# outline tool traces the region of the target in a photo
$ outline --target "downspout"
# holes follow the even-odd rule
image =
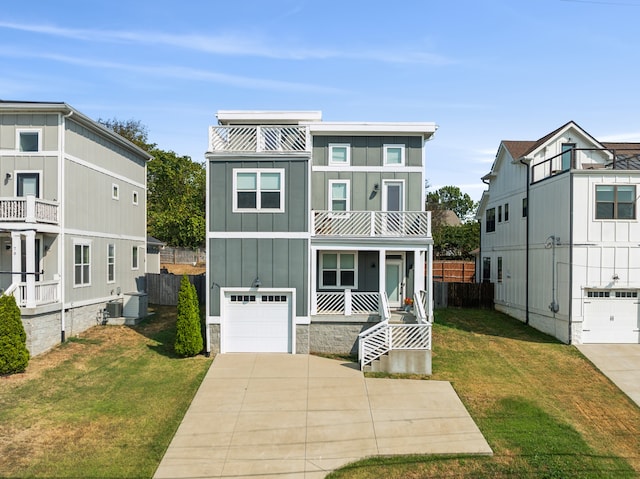
[[[529,200],[530,190],[530,171],[528,163],[526,163],[524,158],[520,158],[518,161],[526,167],[526,195],[527,211],[525,233],[526,238],[525,241],[525,324],[529,325],[529,293],[530,245],[529,233],[530,225],[530,215],[531,205]]]
[[[73,115],[73,110],[70,110],[67,114],[62,116],[59,135],[59,160],[58,185],[59,213],[58,217],[60,230],[59,240],[59,247],[58,247],[60,263],[58,268],[60,276],[61,328],[61,342],[64,343],[66,339],[65,299],[66,286],[66,276],[65,272],[66,268],[65,257],[66,244],[65,237],[65,218],[64,209],[66,202],[64,197],[65,189],[65,159],[64,161],[66,119]]]

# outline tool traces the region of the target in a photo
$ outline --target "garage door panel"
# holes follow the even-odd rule
[[[246,293],[227,293],[225,299],[226,307],[223,331],[226,352],[292,352],[291,323],[291,295],[282,293],[256,294],[247,295]]]
[[[584,317],[582,337],[582,343],[640,343],[640,326],[638,302],[637,297],[615,297],[615,291],[607,292],[610,297],[598,297],[588,298],[584,303]]]

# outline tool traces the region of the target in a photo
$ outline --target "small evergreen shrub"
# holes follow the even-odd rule
[[[10,374],[24,372],[26,369],[30,355],[26,345],[26,333],[21,318],[21,314],[13,295],[2,295],[0,298],[0,375]]]
[[[175,353],[180,356],[187,357],[194,356],[200,353],[203,348],[203,340],[201,331],[199,305],[196,291],[194,286],[189,282],[188,278],[185,274],[181,281],[181,285],[178,295],[176,333],[176,337],[174,345]]]

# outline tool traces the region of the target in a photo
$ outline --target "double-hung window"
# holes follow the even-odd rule
[[[405,145],[396,145],[388,144],[383,146],[383,164],[386,166],[403,166],[405,163]]]
[[[74,286],[87,286],[91,284],[90,281],[90,243],[76,243],[74,246]]]
[[[347,180],[329,180],[329,207],[331,211],[350,211],[350,196],[349,192],[350,188],[350,182]]]
[[[115,282],[115,244],[109,243],[107,246],[107,283],[111,283]]]
[[[320,273],[321,287],[325,288],[344,289],[357,288],[357,279],[356,275],[357,265],[357,258],[356,253],[350,252],[328,252],[321,254],[321,271]]]
[[[495,231],[496,223],[496,213],[495,208],[491,208],[486,210],[486,232],[493,232]]]
[[[329,165],[344,166],[350,165],[350,144],[329,144],[329,154],[328,163]]]
[[[284,169],[233,169],[233,212],[284,212]]]
[[[636,189],[635,185],[596,185],[596,219],[636,219]]]

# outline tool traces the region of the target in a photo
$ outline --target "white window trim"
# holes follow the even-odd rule
[[[348,143],[330,143],[328,146],[328,165],[341,166],[351,166],[351,145]],[[332,160],[333,156],[333,148],[342,148],[346,148],[346,162],[338,162]]]
[[[386,166],[404,166],[406,162],[406,146],[403,144],[383,144],[383,164]],[[388,163],[388,156],[387,156],[389,148],[401,148],[401,163]]]
[[[108,243],[107,246],[107,276],[106,280],[107,284],[115,283],[116,281],[116,244],[114,243]],[[109,281],[109,267],[110,263],[109,262],[110,258],[109,253],[109,245],[113,246],[113,279]]]
[[[73,287],[76,288],[90,287],[92,274],[91,268],[92,260],[92,240],[73,239],[73,260],[74,258],[73,267]],[[80,284],[76,283],[75,273],[75,269],[77,265],[75,261],[75,252],[76,246],[89,246],[89,264],[88,262],[89,270],[89,281],[80,283]],[[84,266],[84,264],[81,265]]]
[[[119,188],[119,184],[115,183],[112,183],[112,187],[111,189],[112,195],[112,199],[117,200],[119,200],[119,192],[120,192]]]
[[[132,193],[132,204],[137,206],[139,203],[139,192],[134,190]]]
[[[131,269],[134,270],[139,270],[140,268],[140,247],[136,245],[137,246],[133,246],[131,252],[132,252],[131,261]],[[135,250],[136,254],[134,256],[134,252]],[[136,260],[134,265],[134,259]]]
[[[325,289],[337,290],[356,289],[358,288],[358,251],[321,251],[320,255],[318,268],[320,288]],[[343,254],[349,254],[354,256],[354,285],[340,285],[340,274],[341,270],[340,265],[340,256]],[[323,276],[324,268],[324,261],[323,259],[325,254],[338,254],[338,262],[336,270],[336,279],[337,285],[325,285]]]
[[[406,209],[405,197],[406,197],[405,183],[405,179],[395,179],[391,180],[382,180],[382,211],[387,212],[388,210],[388,201],[387,184],[401,184],[401,200],[400,211],[405,211]]]
[[[232,196],[233,194],[232,212],[237,213],[242,213],[246,212],[253,213],[281,213],[285,212],[285,168],[233,168],[233,179]],[[260,182],[259,177],[261,173],[280,173],[280,208],[261,208],[260,201]],[[237,204],[237,177],[238,173],[257,173],[256,190],[256,208],[239,208]]]
[[[38,174],[38,181],[39,189],[38,193],[37,198],[42,198],[42,190],[43,186],[42,179],[42,170],[14,170],[13,174],[14,188],[14,196],[18,198],[18,174]]]
[[[16,128],[16,137],[15,150],[22,154],[31,154],[43,151],[42,146],[42,128]],[[21,133],[38,133],[38,147],[37,151],[24,151],[20,150],[20,137]]]
[[[332,194],[333,188],[332,188],[334,184],[346,184],[346,211],[351,211],[350,198],[350,180],[328,180],[328,207],[329,211],[333,211],[333,198]],[[340,210],[335,213],[342,213]]]

